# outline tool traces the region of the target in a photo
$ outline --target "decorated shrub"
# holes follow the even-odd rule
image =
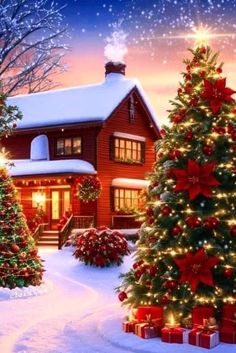
[[[83,233],[84,233],[85,229],[73,229],[71,232],[71,233],[68,238],[65,244],[65,246],[71,246],[76,247],[78,237]]]
[[[94,201],[98,199],[100,197],[101,191],[101,183],[98,177],[94,176],[83,176],[78,179],[78,192],[77,194],[79,199],[84,202]]]
[[[74,253],[74,256],[85,263],[87,265],[94,265],[98,267],[102,267],[109,266],[112,264],[120,265],[123,261],[123,256],[129,254],[128,244],[123,234],[118,231],[112,230],[106,227],[101,227],[97,229],[93,228],[89,229],[79,236],[77,240],[76,249]]]

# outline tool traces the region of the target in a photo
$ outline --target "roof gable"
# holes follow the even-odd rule
[[[87,123],[99,121],[105,121],[136,86],[149,111],[154,120],[157,121],[155,113],[150,105],[142,88],[138,81],[134,79],[126,79],[123,75],[113,73],[106,76],[104,82],[97,84],[49,91],[32,94],[20,95],[8,98],[8,103],[19,107],[23,115],[23,119],[18,124],[18,129],[29,129],[39,127],[53,126],[71,124]]]

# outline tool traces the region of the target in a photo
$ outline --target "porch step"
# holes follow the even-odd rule
[[[41,240],[40,242],[40,239],[37,243],[38,248],[40,246],[51,246],[49,247],[53,246],[57,247],[58,245],[58,241],[43,241]]]
[[[44,231],[40,237],[37,243],[37,246],[45,246],[54,247],[58,247],[58,236],[59,232],[57,231],[53,231],[54,230],[50,231]]]

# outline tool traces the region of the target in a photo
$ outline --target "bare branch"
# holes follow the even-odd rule
[[[62,60],[68,48],[63,41],[68,35],[67,26],[63,25],[63,16],[61,12],[65,6],[59,7],[52,1],[46,0],[0,0],[0,75],[1,85],[4,93],[8,95],[13,95],[22,90],[25,92],[37,92],[41,90],[45,90],[55,86],[52,75],[65,71],[65,65],[63,65]]]

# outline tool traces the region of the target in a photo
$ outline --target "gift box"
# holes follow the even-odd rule
[[[188,341],[188,332],[190,331],[180,327],[169,328],[167,327],[163,327],[161,331],[161,338],[163,342],[172,343],[187,343]]]
[[[200,333],[199,342],[199,346],[204,348],[208,348],[209,349],[214,347],[218,345],[219,343],[219,332],[217,331],[202,331],[204,332]]]
[[[209,349],[214,347],[218,345],[219,343],[219,333],[218,331],[206,330],[198,329],[194,329],[190,331],[189,334],[188,340],[189,344],[198,346]]]
[[[229,328],[221,328],[219,333],[220,335],[220,341],[226,343],[236,344],[236,330],[233,330]]]
[[[141,306],[137,308],[136,314],[135,316],[138,321],[143,321],[147,320],[147,317],[151,317],[152,321],[154,319],[158,319],[161,326],[162,324],[163,326],[163,308],[159,306]]]
[[[192,309],[192,322],[193,328],[196,328],[200,325],[204,325],[206,320],[207,320],[211,317],[214,317],[215,315],[215,311],[214,307],[210,306],[199,306]]]
[[[221,315],[221,329],[229,328],[233,329],[230,331],[236,331],[236,305],[232,304],[225,304],[222,306]]]
[[[123,322],[122,327],[123,331],[127,333],[134,333],[135,331],[135,326],[137,323],[137,321],[133,320],[135,321],[129,321]]]
[[[158,330],[156,326],[151,324],[152,323],[139,323],[135,325],[135,334],[142,338],[147,339],[158,337]]]

